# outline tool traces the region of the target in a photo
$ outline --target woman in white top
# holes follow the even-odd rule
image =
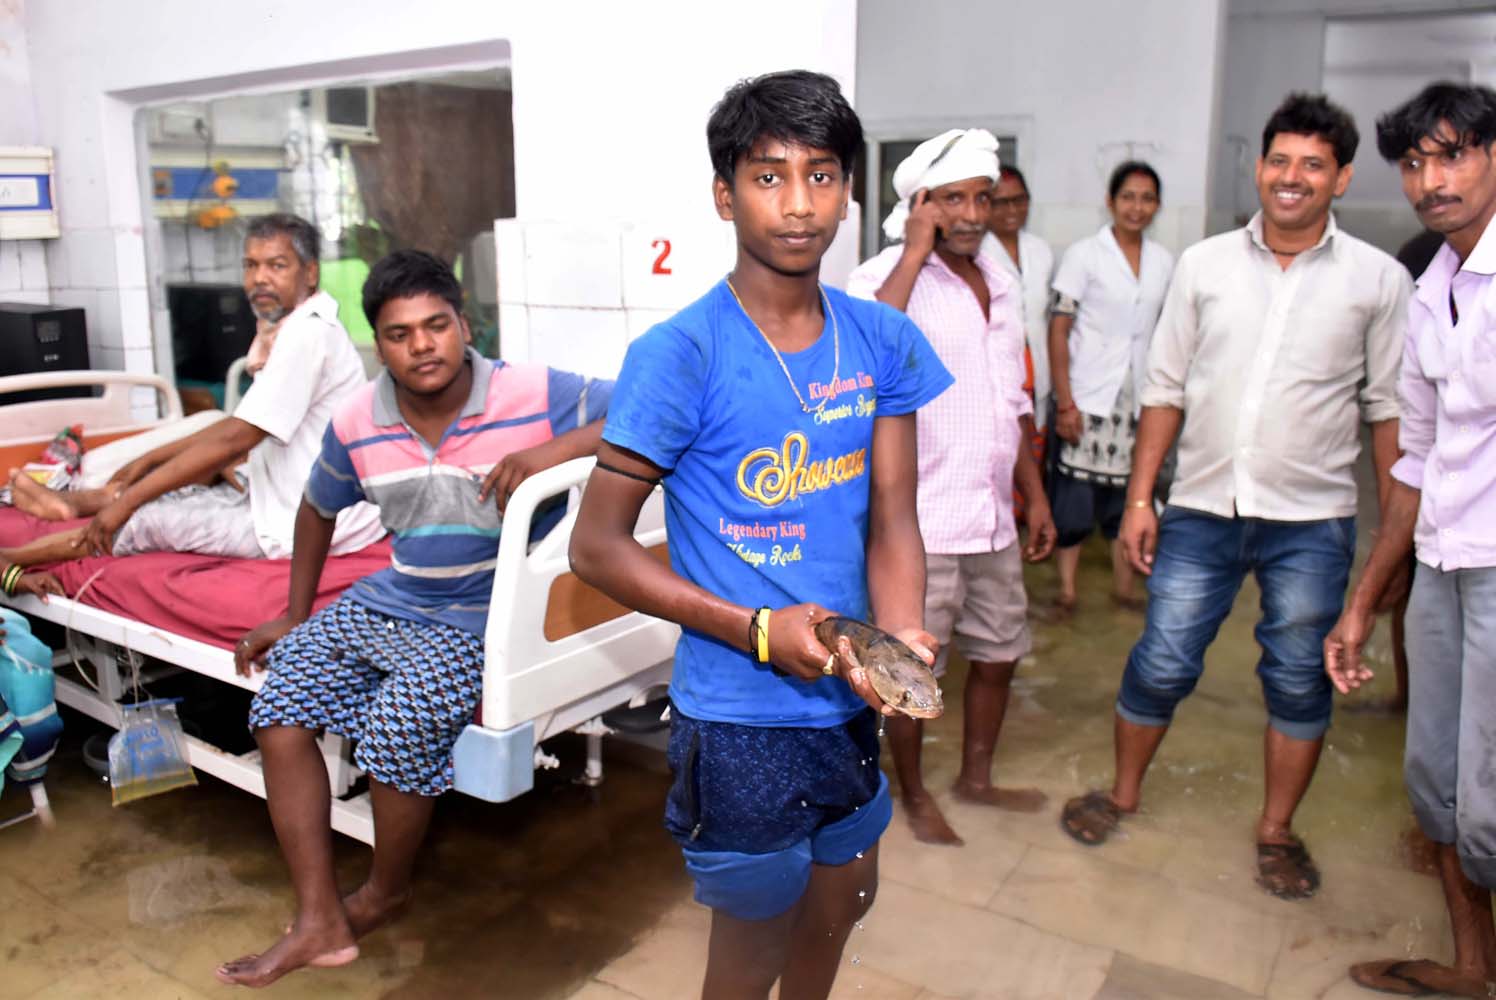
[[[1054,277],[1049,336],[1050,364],[1055,407],[1053,456],[1050,499],[1058,535],[1057,561],[1061,583],[1055,610],[1063,615],[1075,609],[1079,547],[1097,523],[1112,546],[1113,597],[1122,606],[1138,608],[1142,601],[1135,595],[1133,573],[1117,541],[1137,424],[1139,391],[1145,375],[1148,344],[1161,309],[1173,267],[1172,254],[1144,235],[1161,203],[1161,184],[1154,168],[1137,160],[1120,164],[1109,180],[1107,204],[1114,221],[1092,236],[1068,248]]]
[[[1048,341],[1048,307],[1054,262],[1053,251],[1044,240],[1025,229],[1029,216],[1030,194],[1023,174],[1015,167],[1003,166],[989,204],[988,232],[981,247],[1020,281],[1027,346],[1032,363],[1034,414],[1035,426],[1041,430],[1047,425],[1051,388]]]

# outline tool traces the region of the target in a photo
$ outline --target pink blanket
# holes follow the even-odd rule
[[[290,560],[241,560],[180,553],[153,553],[122,557],[90,557],[51,567],[70,596],[98,572],[81,599],[84,603],[173,633],[229,649],[249,630],[282,614],[287,606]],[[330,603],[355,581],[388,566],[392,555],[389,540],[383,540],[357,553],[328,559],[320,582],[316,608]],[[86,522],[44,522],[8,506],[0,509],[0,548],[15,546],[44,535]]]

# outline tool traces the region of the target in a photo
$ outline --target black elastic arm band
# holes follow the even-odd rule
[[[601,461],[596,461],[596,468],[617,474],[652,486],[657,485],[661,482],[661,477],[647,477],[617,467]]]

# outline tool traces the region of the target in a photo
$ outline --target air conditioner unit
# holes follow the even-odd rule
[[[378,142],[375,126],[375,88],[367,86],[328,87],[314,92],[313,114],[323,122],[329,140],[358,143]]]

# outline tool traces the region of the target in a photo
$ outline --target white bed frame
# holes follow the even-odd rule
[[[525,531],[507,531],[501,536],[487,628],[481,723],[469,724],[455,747],[456,790],[490,801],[505,802],[532,788],[535,768],[556,765],[539,744],[565,731],[579,731],[588,737],[587,781],[601,781],[601,737],[611,731],[600,718],[608,709],[641,703],[667,685],[678,626],[612,605],[570,574],[566,550],[593,459],[583,458],[546,470],[523,483],[511,497],[504,520],[513,525],[529,524],[539,503],[568,493],[566,516],[538,544],[528,546]],[[120,725],[120,703],[146,657],[249,690],[258,689],[264,675],[244,678],[234,673],[232,652],[67,599],[4,598],[0,600],[27,614],[68,627],[71,647],[57,652],[57,701],[116,728]],[[333,791],[332,828],[372,845],[373,823],[368,794],[347,794],[359,775],[346,740],[324,735],[321,745]],[[189,735],[188,760],[196,768],[264,798],[264,778],[257,751],[235,755]],[[101,384],[113,388],[149,384],[174,400],[169,384],[157,377],[101,372],[61,373],[61,382],[30,375],[0,378],[0,393],[48,385]],[[45,401],[0,407],[0,425],[12,429],[11,411],[30,407],[27,418],[51,417],[54,428],[79,420],[78,405],[96,400]],[[657,489],[641,514],[635,535],[646,548],[664,546],[662,493]],[[74,658],[92,670],[97,680],[74,680]],[[29,438],[15,432],[1,444]],[[128,390],[116,398],[128,409]]]

